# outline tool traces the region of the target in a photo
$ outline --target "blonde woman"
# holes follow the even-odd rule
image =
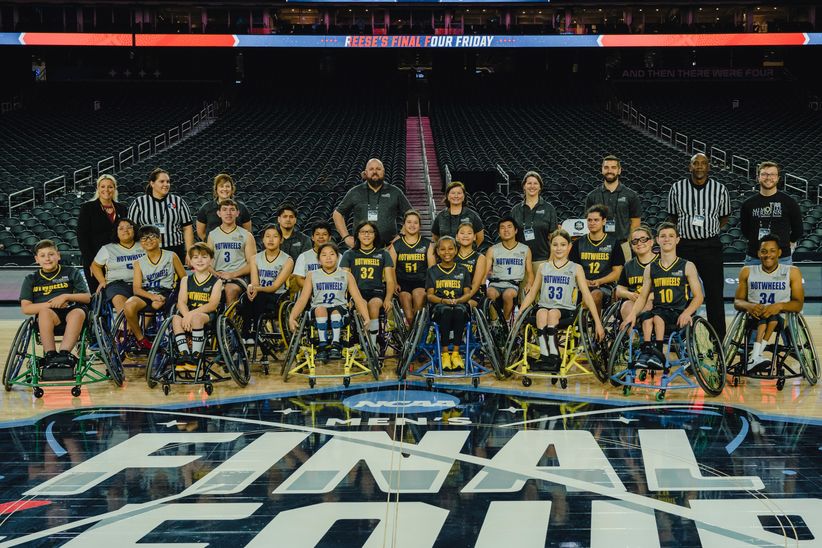
[[[236,183],[230,175],[221,173],[215,176],[213,184],[213,200],[205,202],[196,213],[196,231],[200,240],[206,241],[209,233],[220,225],[222,221],[217,215],[218,205],[222,200],[231,199],[238,203],[239,214],[237,225],[252,233],[252,225],[250,212],[245,204],[235,198],[236,190]]]
[[[78,244],[81,254],[85,276],[92,294],[97,290],[98,282],[91,272],[91,265],[99,250],[105,245],[113,241],[112,236],[115,226],[120,218],[126,217],[127,207],[123,204],[118,202],[117,180],[111,175],[103,174],[96,180],[96,190],[91,200],[81,205],[76,230]]]

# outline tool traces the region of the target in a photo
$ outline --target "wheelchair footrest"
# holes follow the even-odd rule
[[[51,365],[42,367],[40,371],[40,380],[45,381],[60,381],[73,380],[76,376],[74,367],[70,365]]]

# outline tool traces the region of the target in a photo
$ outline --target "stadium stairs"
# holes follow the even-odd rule
[[[421,215],[423,233],[429,233],[433,220],[430,214],[424,177],[423,149],[422,145],[423,141],[425,145],[425,156],[427,160],[429,172],[429,178],[433,193],[435,205],[440,206],[442,194],[441,189],[442,183],[429,117],[410,116],[406,121],[406,172],[405,176],[406,194],[412,205]],[[423,140],[420,139],[420,123],[422,126]]]

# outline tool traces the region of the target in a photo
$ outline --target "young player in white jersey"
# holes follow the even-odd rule
[[[509,322],[520,287],[524,282],[526,288],[532,284],[534,275],[532,267],[531,250],[527,245],[516,241],[518,230],[513,217],[503,217],[498,224],[500,243],[493,245],[486,253],[487,274],[488,284],[487,295],[493,302],[502,297],[504,319]]]
[[[273,311],[278,299],[287,293],[287,281],[293,270],[294,262],[292,258],[280,248],[283,239],[281,229],[274,224],[266,226],[263,230],[263,250],[256,254],[255,258],[251,265],[250,275],[251,279],[247,292],[249,299],[252,303],[252,318],[255,325],[261,314],[268,311]]]
[[[756,322],[757,328],[756,337],[747,366],[748,371],[754,371],[769,365],[771,360],[765,359],[762,353],[774,331],[782,320],[780,313],[785,312],[801,312],[804,302],[804,292],[800,270],[792,265],[780,264],[781,250],[779,236],[769,234],[760,239],[758,254],[761,264],[742,268],[739,277],[739,283],[736,291],[734,305],[737,310],[747,313]]]
[[[221,225],[210,232],[208,236],[208,245],[214,250],[215,256],[214,273],[223,281],[226,303],[230,304],[236,301],[246,289],[251,268],[256,252],[256,244],[253,236],[245,229],[237,225],[236,221],[239,214],[239,209],[236,202],[230,199],[223,199],[219,204],[217,214],[222,221]]]
[[[98,251],[91,266],[91,272],[98,282],[98,291],[103,291],[107,301],[111,302],[116,314],[122,310],[128,298],[133,295],[134,262],[145,256],[145,250],[135,242],[136,227],[134,223],[125,217],[117,220],[115,229],[117,243],[106,244]]]

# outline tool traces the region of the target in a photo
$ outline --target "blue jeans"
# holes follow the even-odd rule
[[[752,257],[746,255],[744,262],[745,266],[757,265],[761,263],[758,257]],[[779,263],[782,264],[793,265],[792,259],[792,255],[787,257],[783,257],[779,259]]]

